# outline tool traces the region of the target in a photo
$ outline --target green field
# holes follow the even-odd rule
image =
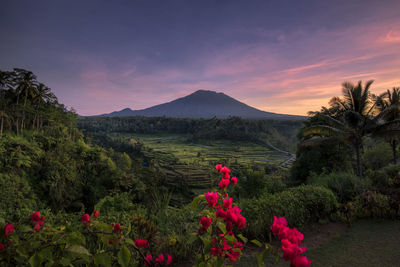
[[[212,141],[208,140],[200,141],[195,143],[187,141],[185,136],[181,135],[155,135],[125,134],[124,137],[143,142],[145,146],[153,149],[153,151],[171,154],[177,158],[181,163],[208,166],[221,162],[236,164],[251,164],[254,166],[264,166],[272,164],[280,164],[290,157],[289,155],[271,149],[265,145],[248,142],[227,141],[219,140]]]

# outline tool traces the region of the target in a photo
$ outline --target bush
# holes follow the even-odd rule
[[[342,203],[350,201],[364,188],[369,186],[369,179],[364,179],[362,180],[358,177],[351,173],[343,172],[333,172],[328,174],[324,173],[317,175],[314,172],[308,179],[308,183],[315,185],[323,186],[331,190],[336,196],[338,201]]]
[[[259,198],[255,198],[242,201],[241,206],[248,223],[247,234],[254,237],[264,236],[265,237],[269,230],[265,226],[273,224],[273,216],[279,216],[287,218],[291,223],[292,226],[298,227],[310,222],[328,218],[331,213],[336,210],[337,202],[333,192],[323,187],[310,185],[303,185],[275,194],[264,194]]]
[[[366,149],[363,155],[363,162],[366,167],[366,168],[376,170],[380,169],[385,166],[392,162],[393,162],[392,152],[391,148],[388,143],[380,143],[372,146]]]

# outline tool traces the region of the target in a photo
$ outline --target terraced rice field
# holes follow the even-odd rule
[[[174,192],[171,202],[172,206],[178,206],[191,200],[196,195],[206,192],[216,185],[217,178],[214,168],[216,164],[223,164],[230,167],[235,175],[235,169],[237,170],[247,165],[261,167],[280,164],[287,161],[290,157],[288,154],[273,150],[264,145],[247,142],[219,141],[212,141],[207,140],[194,143],[186,140],[186,137],[181,135],[149,135],[127,134],[122,136],[130,141],[139,141],[143,143],[148,150],[144,150],[145,156],[150,159],[154,159],[154,164],[158,165],[167,177],[166,183]],[[181,192],[190,192],[187,194],[181,194]],[[117,135],[121,138],[121,133]],[[286,163],[284,167],[289,167]]]

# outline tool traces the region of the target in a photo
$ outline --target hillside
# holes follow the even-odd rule
[[[160,116],[184,118],[213,118],[211,117],[224,118],[235,116],[248,119],[279,119],[300,120],[306,117],[267,112],[254,108],[239,101],[223,93],[218,93],[213,91],[203,90],[199,90],[189,95],[163,104],[140,110],[134,110],[127,108],[120,111],[116,111],[108,114],[99,115],[106,117],[129,116],[140,116],[153,117]]]

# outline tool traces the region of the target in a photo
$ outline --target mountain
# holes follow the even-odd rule
[[[107,114],[103,114],[99,116],[109,117],[126,116],[141,116],[154,117],[158,116],[190,118],[211,118],[213,117],[224,118],[232,116],[236,116],[249,119],[282,119],[291,120],[306,119],[302,116],[299,116],[267,112],[254,108],[239,101],[223,93],[218,93],[214,91],[203,90],[199,90],[189,95],[172,101],[140,110],[133,110],[129,108]]]

